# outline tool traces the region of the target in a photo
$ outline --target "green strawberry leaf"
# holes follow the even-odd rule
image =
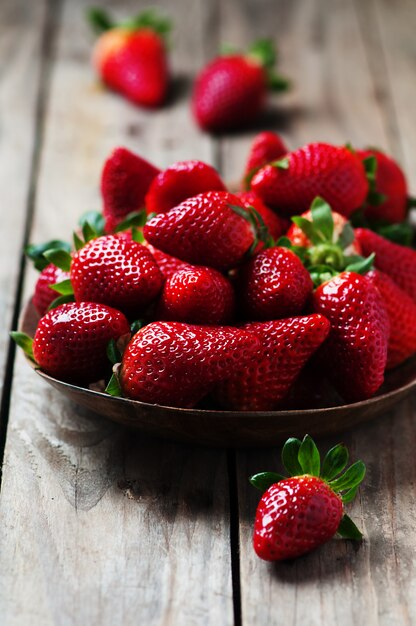
[[[53,264],[57,267],[61,269],[66,272],[70,272],[71,259],[71,255],[64,249],[51,249],[45,250],[44,255],[48,262]]]
[[[332,242],[334,228],[334,224],[332,212],[330,205],[322,198],[318,196],[314,200],[311,206],[312,222],[315,230],[321,233],[324,241]]]
[[[289,438],[283,446],[281,454],[282,462],[286,470],[290,476],[302,475],[303,471],[298,459],[298,454],[302,443],[299,439],[295,438]]]
[[[111,19],[108,14],[104,9],[96,7],[92,7],[87,10],[86,15],[88,21],[93,31],[98,35],[102,34],[102,33],[115,27],[116,25]]]
[[[167,38],[167,36],[171,30],[172,26],[171,20],[165,17],[160,16],[156,10],[152,9],[147,9],[134,17],[120,23],[116,26],[134,31],[145,28],[149,28],[163,38]]]
[[[288,157],[285,157],[278,160],[274,161],[269,164],[270,166],[280,168],[278,169],[288,170],[290,166],[290,162]]]
[[[361,532],[354,523],[348,515],[344,514],[342,518],[339,526],[336,532],[342,537],[348,539],[357,540],[361,540],[363,536]]]
[[[120,384],[117,375],[113,373],[105,389],[106,393],[112,396],[118,397],[122,397],[122,392]]]
[[[252,485],[263,493],[272,485],[286,478],[280,474],[273,472],[261,472],[250,477],[249,480]]]
[[[373,155],[369,155],[369,156],[363,159],[362,161],[366,174],[368,180],[375,180],[377,169],[377,160],[375,156]]]
[[[337,245],[341,247],[344,250],[354,242],[355,238],[355,234],[353,228],[348,221],[344,226],[340,235],[337,241]]]
[[[336,276],[340,273],[333,268],[327,265],[321,264],[313,265],[308,268],[312,281],[315,287],[317,287],[327,282]]]
[[[132,229],[132,238],[135,242],[143,244],[145,242],[145,238],[142,230],[134,227]]]
[[[54,249],[63,250],[70,253],[71,247],[67,242],[60,240],[51,240],[41,244],[31,244],[27,245],[25,249],[25,253],[29,259],[33,261],[35,269],[42,271],[50,262],[44,255],[45,251]]]
[[[375,253],[372,253],[369,257],[354,261],[346,266],[345,270],[350,272],[354,272],[363,275],[372,269],[374,264]]]
[[[85,243],[78,235],[74,230],[73,236],[74,246],[76,251],[78,251],[82,248],[84,247]]]
[[[62,295],[73,295],[74,293],[72,285],[72,284],[69,278],[58,283],[51,285],[50,286],[51,289]]]
[[[140,319],[132,322],[132,323],[130,326],[131,334],[133,335],[135,334],[144,327],[147,323],[145,320],[140,320]]]
[[[407,202],[407,209],[416,208],[416,198],[409,196]]]
[[[33,351],[33,339],[25,333],[17,331],[13,331],[9,333],[11,337],[14,341],[24,352],[28,357],[30,359],[35,362]]]
[[[344,444],[338,444],[329,450],[326,455],[323,462],[321,474],[321,478],[327,481],[334,479],[347,465],[349,457],[348,450]]]
[[[317,447],[314,441],[309,435],[305,435],[298,452],[298,460],[303,473],[319,477],[320,473],[320,455]]]
[[[115,339],[111,339],[108,344],[106,349],[106,353],[108,358],[110,362],[114,365],[121,362],[121,360],[122,356],[120,351],[117,346]]]
[[[104,235],[105,233],[105,222],[104,217],[102,213],[97,211],[87,211],[79,219],[78,223],[83,231],[85,225],[88,224],[90,228],[95,234],[93,238]]]
[[[406,246],[411,247],[414,239],[415,234],[413,229],[411,225],[406,222],[402,222],[402,223],[372,226],[373,230],[385,238],[395,243]]]
[[[355,497],[359,487],[359,485],[357,485],[354,487],[342,494],[341,498],[343,503],[345,504],[351,502]]]
[[[98,234],[92,226],[87,220],[83,225],[82,228],[82,232],[84,239],[85,243],[87,243],[92,240],[97,238]]]
[[[329,485],[335,492],[339,492],[345,490],[350,489],[359,485],[362,481],[364,477],[366,472],[366,468],[365,464],[361,461],[357,461],[347,469],[345,473],[335,480],[329,481]]]
[[[381,205],[382,204],[386,201],[387,197],[386,195],[378,192],[373,189],[371,189],[368,194],[366,199],[368,204],[368,205],[376,207]]]
[[[252,44],[248,50],[249,57],[255,60],[265,68],[273,68],[277,60],[277,55],[275,46],[274,42],[270,39],[259,39]]]
[[[287,78],[281,75],[274,72],[268,72],[267,79],[267,83],[270,90],[274,92],[284,92],[289,90],[292,86],[292,82]]]
[[[126,217],[122,222],[118,224],[114,230],[115,233],[121,232],[129,229],[135,227],[141,227],[146,224],[147,216],[145,210],[138,211],[132,212],[126,216]]]
[[[68,294],[66,295],[62,295],[57,298],[50,303],[47,310],[49,311],[63,304],[70,303],[75,301],[74,295],[72,294]]]
[[[324,241],[320,233],[318,233],[313,223],[307,219],[301,216],[295,216],[291,218],[293,223],[298,226],[311,242],[316,245]]]

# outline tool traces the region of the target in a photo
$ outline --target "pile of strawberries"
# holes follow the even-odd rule
[[[383,383],[385,370],[399,365],[416,351],[416,251],[375,232],[375,227],[392,237],[400,235],[409,202],[405,178],[395,161],[378,151],[362,151],[321,143],[308,144],[290,153],[279,136],[267,131],[255,137],[239,193],[229,193],[216,170],[198,160],[176,163],[163,171],[124,148],[116,148],[104,165],[101,183],[103,212],[85,214],[71,246],[59,241],[29,247],[28,253],[41,271],[32,300],[41,318],[33,341],[18,333],[14,336],[44,371],[58,379],[85,386],[105,378],[108,392],[148,403],[191,408],[207,398],[214,407],[243,411],[272,410],[301,400],[327,378],[344,401],[353,402],[373,396]],[[349,219],[365,225],[354,229]]]

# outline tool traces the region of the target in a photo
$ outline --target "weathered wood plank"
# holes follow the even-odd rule
[[[347,541],[333,541],[314,553],[291,564],[270,565],[260,561],[255,555],[252,546],[252,527],[259,494],[248,484],[248,476],[257,471],[277,469],[277,451],[239,451],[236,456],[238,497],[240,518],[240,563],[242,622],[246,626],[293,624],[319,625],[364,623],[369,624],[410,624],[416,620],[415,584],[416,573],[411,556],[415,550],[415,538],[411,527],[416,515],[415,503],[414,468],[408,468],[405,459],[411,458],[416,438],[415,400],[411,399],[386,416],[341,438],[350,446],[353,459],[361,458],[368,464],[368,475],[357,501],[349,510],[365,533],[365,541],[358,547]],[[305,1],[295,2],[262,2],[260,11],[249,2],[230,2],[222,17],[222,35],[243,45],[258,35],[274,35],[281,46],[282,70],[293,78],[296,87],[292,93],[276,101],[275,113],[267,115],[264,125],[282,132],[291,147],[314,140],[325,140],[342,143],[348,140],[357,145],[375,144],[400,154],[400,138],[391,117],[391,107],[387,99],[380,97],[379,78],[371,73],[378,61],[373,59],[376,49],[364,42],[362,16],[352,2]],[[240,178],[249,143],[257,128],[241,134],[222,138],[222,165],[227,179],[236,181]],[[409,59],[407,55],[407,64],[397,81],[410,82]],[[395,20],[397,28],[403,18],[398,11]],[[324,449],[337,440],[321,442]],[[389,45],[389,55],[395,55],[394,47]],[[389,4],[389,12],[396,12],[396,8]],[[410,23],[410,9],[405,15]]]
[[[0,509],[3,521],[0,547],[2,564],[0,595],[2,623],[19,626],[136,624],[232,624],[233,618],[228,518],[228,488],[226,459],[224,451],[199,450],[125,433],[122,429],[67,402],[35,376],[19,356],[16,365]],[[176,159],[195,157],[211,160],[213,143],[190,123],[187,101],[182,97],[160,112],[151,113],[135,109],[115,95],[103,92],[97,85],[88,63],[91,41],[83,22],[83,10],[90,2],[65,1],[57,42],[57,58],[53,68],[37,194],[32,240],[42,240],[54,236],[67,236],[82,211],[100,206],[97,185],[103,159],[115,145],[125,144],[162,166]],[[200,62],[208,43],[202,31],[212,18],[211,8],[199,1],[191,6],[184,0],[175,4],[177,15],[177,45],[173,64],[189,74]],[[123,15],[137,9],[137,3],[120,3],[117,8]],[[30,293],[34,274],[26,274],[26,295]]]
[[[28,4],[23,1],[5,0],[0,7],[0,195],[1,217],[0,258],[0,397],[2,393],[9,339],[8,332],[11,327],[25,226],[27,203],[31,181],[31,171],[36,138],[35,131],[41,62],[42,35],[44,28],[46,2],[42,1]]]

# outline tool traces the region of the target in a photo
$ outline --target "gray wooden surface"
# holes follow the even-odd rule
[[[252,471],[276,468],[277,451],[234,451],[204,449],[159,441],[129,432],[68,402],[38,379],[9,344],[8,333],[33,286],[34,273],[22,263],[20,251],[24,240],[40,241],[56,235],[65,237],[82,211],[99,207],[98,180],[102,162],[114,145],[126,145],[163,167],[178,159],[198,158],[215,164],[228,181],[238,180],[254,129],[213,140],[198,131],[189,116],[189,94],[192,75],[223,41],[244,45],[257,36],[273,36],[280,44],[283,70],[295,79],[294,91],[274,102],[258,127],[277,128],[292,147],[314,139],[376,145],[391,151],[405,166],[414,194],[416,190],[416,128],[414,110],[416,83],[414,79],[416,4],[410,0],[234,0],[157,2],[176,19],[171,62],[177,78],[175,92],[167,107],[154,113],[136,109],[98,86],[88,62],[92,41],[84,22],[85,1],[77,0],[48,1],[3,0],[0,6],[0,362],[2,448],[5,442],[0,511],[0,623],[4,626],[210,625],[284,625],[416,624],[416,471],[414,461],[416,433],[416,399],[410,398],[390,414],[343,437],[355,457],[366,461],[369,474],[351,511],[366,535],[360,547],[338,539],[293,564],[267,565],[256,558],[251,547],[252,523],[258,496],[246,481]],[[117,2],[119,15],[129,15],[140,2]]]

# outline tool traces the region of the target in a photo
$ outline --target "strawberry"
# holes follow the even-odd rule
[[[49,306],[59,295],[55,290],[51,289],[51,286],[69,279],[69,273],[62,270],[50,262],[41,272],[36,283],[33,298],[33,303],[40,316],[45,315]]]
[[[402,170],[396,162],[390,157],[378,150],[370,149],[357,151],[357,155],[363,160],[373,156],[376,160],[375,182],[374,187],[367,200],[364,213],[367,218],[390,223],[399,223],[404,221],[407,213],[408,191],[406,179]]]
[[[244,126],[253,122],[259,114],[265,103],[268,90],[273,89],[279,91],[287,89],[288,85],[287,81],[275,75],[273,69],[276,59],[276,55],[271,41],[263,40],[255,43],[246,55],[235,53],[225,56],[215,57],[197,76],[192,97],[192,111],[197,122],[202,129],[215,132],[222,131]]]
[[[236,371],[241,371],[247,363],[256,358],[259,342],[256,336],[243,330],[231,327],[199,326],[175,322],[155,322],[146,326],[133,336],[123,355],[120,373],[121,389],[126,396],[144,402],[175,407],[192,407],[206,395],[216,383],[226,378]]]
[[[88,13],[91,24],[99,35],[93,54],[93,64],[100,77],[108,87],[120,93],[135,104],[151,108],[159,106],[165,101],[167,95],[169,80],[169,73],[166,50],[164,39],[170,28],[168,20],[157,16],[153,11],[146,11],[132,19],[118,24],[114,23],[102,9],[93,9]]]
[[[320,196],[326,200],[336,211],[348,217],[364,203],[368,192],[368,183],[364,166],[356,154],[346,147],[339,147],[323,143],[312,143],[287,154],[284,158],[262,167],[252,180],[251,187],[262,199],[267,205],[286,215],[300,214],[307,210],[315,197]]]
[[[277,561],[296,558],[318,547],[329,540],[337,533],[345,538],[359,540],[363,537],[351,519],[344,512],[344,505],[353,499],[365,475],[366,469],[363,461],[357,461],[341,474],[348,463],[348,452],[344,445],[340,444],[330,449],[324,459],[321,471],[321,463],[319,451],[310,436],[306,435],[301,443],[300,439],[292,438],[287,441],[282,450],[283,465],[289,474],[288,478],[274,472],[262,472],[251,477],[249,482],[263,493],[257,508],[254,525],[253,546],[257,555],[265,561]]]
[[[137,316],[143,313],[148,305],[157,297],[163,285],[163,277],[153,257],[146,247],[134,241],[129,241],[114,235],[108,235],[92,240],[74,254],[70,267],[70,274],[76,301],[87,301],[103,303],[121,310],[127,315]]]
[[[308,298],[312,292],[313,284],[309,273],[300,260],[292,251],[281,247],[271,247],[259,252],[254,256],[242,267],[238,282],[238,290],[245,314],[248,319],[269,320],[281,318],[302,313]]]
[[[217,191],[210,191],[188,199],[166,213],[161,213],[152,218],[144,227],[143,232],[146,240],[157,248],[168,254],[173,255],[192,264],[205,265],[223,270],[236,266],[255,242],[255,235],[243,205],[237,197],[227,192]]]
[[[157,213],[166,212],[188,198],[198,195],[200,193],[210,191],[226,191],[225,186],[216,170],[211,166],[203,162],[194,160],[189,160],[175,163],[165,170],[159,173],[152,182],[146,196],[146,206],[148,213]]]
[[[157,264],[163,277],[167,279],[179,270],[185,269],[193,266],[165,253],[159,250],[150,244],[148,244],[145,240],[144,244],[148,249],[151,253]]]
[[[286,219],[280,218],[277,214],[264,204],[262,200],[252,191],[238,192],[236,195],[241,201],[247,209],[254,208],[262,219],[269,232],[271,237],[276,241],[287,229]]]
[[[311,315],[267,322],[249,323],[243,326],[244,330],[254,333],[261,342],[258,356],[245,366],[244,373],[234,371],[230,378],[218,386],[216,393],[221,405],[227,409],[250,411],[263,411],[276,409],[288,393],[307,361],[316,349],[322,344],[329,332],[329,323],[322,315]]]
[[[100,379],[104,376],[109,363],[106,356],[107,346],[111,339],[118,340],[121,336],[129,335],[130,329],[128,322],[124,315],[119,311],[104,305],[90,302],[64,304],[48,312],[39,322],[33,342],[33,358],[43,371],[52,376],[70,383],[87,384]]]
[[[288,152],[288,150],[283,140],[277,133],[269,131],[265,131],[256,135],[252,143],[244,172],[243,186],[249,189],[251,180],[256,172],[265,165],[282,157]]]
[[[103,200],[103,212],[105,219],[105,226],[106,232],[111,233],[119,223],[123,221],[128,214],[139,211],[145,207],[145,196],[151,183],[160,170],[142,158],[122,146],[114,150],[104,164],[101,177],[101,192]]]
[[[390,321],[390,334],[388,348],[387,368],[392,368],[400,364],[416,352],[416,303],[386,274],[377,270],[372,270],[366,274],[366,279],[376,287],[380,293]]]
[[[357,401],[371,397],[383,383],[386,364],[389,333],[389,321],[383,300],[378,290],[362,275],[352,271],[346,271],[324,282],[313,293],[313,310],[325,316],[331,324],[331,330],[329,336],[321,350],[321,360],[327,374],[340,394],[348,401]]]
[[[391,277],[397,285],[411,297],[414,302],[416,302],[416,251],[408,247],[394,243],[366,228],[357,228],[355,232],[356,237],[360,244],[365,255],[375,253],[375,267]]]
[[[234,292],[230,282],[217,270],[207,267],[188,266],[187,268],[179,270],[173,274],[166,280],[159,302],[156,315],[158,319],[199,324],[223,324],[229,321],[232,317],[234,309]]]

